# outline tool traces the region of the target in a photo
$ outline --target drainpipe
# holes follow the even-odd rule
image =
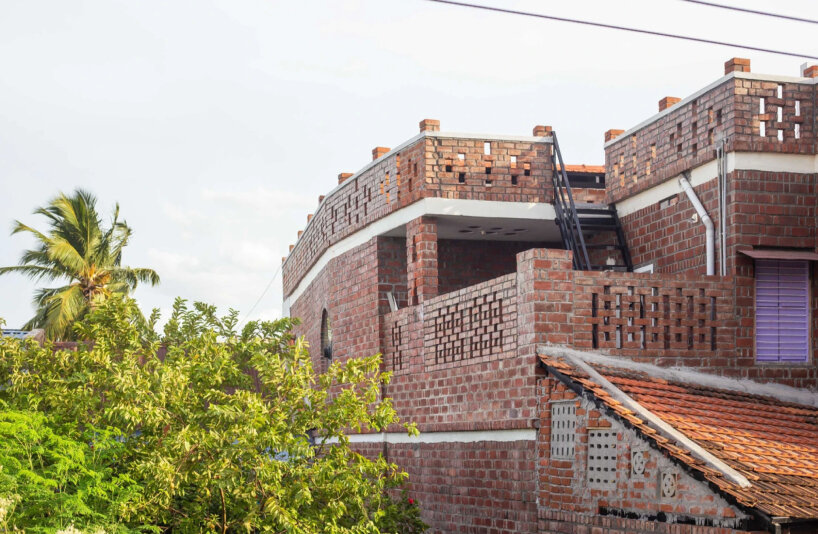
[[[714,226],[712,221],[693,189],[688,180],[689,172],[685,171],[679,179],[680,184],[705,226],[707,275],[715,275],[715,257],[714,234]]]

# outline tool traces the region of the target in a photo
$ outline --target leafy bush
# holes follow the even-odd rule
[[[153,333],[156,313],[147,326],[133,300],[111,298],[94,309],[75,327],[79,338],[89,340],[70,352],[4,338],[0,340],[0,397],[6,408],[0,421],[20,428],[43,460],[27,470],[43,484],[32,486],[21,473],[25,457],[19,449],[5,453],[18,470],[5,473],[0,485],[0,497],[18,496],[4,519],[9,527],[46,530],[72,524],[81,529],[171,529],[175,532],[247,532],[336,533],[417,532],[421,530],[402,530],[407,523],[419,526],[416,508],[395,502],[387,494],[406,480],[406,474],[382,457],[369,459],[352,451],[346,432],[381,431],[398,421],[390,399],[380,399],[381,387],[391,375],[379,372],[379,356],[364,357],[333,364],[324,375],[314,375],[304,340],[294,338],[290,331],[295,321],[252,322],[236,333],[237,313],[219,319],[212,307],[197,303],[191,308],[178,299],[162,336]],[[69,489],[64,496],[52,486],[44,481],[53,480]],[[38,519],[22,510],[36,503]],[[403,425],[411,435],[417,432],[412,424]]]

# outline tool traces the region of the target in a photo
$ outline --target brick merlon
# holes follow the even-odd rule
[[[732,72],[750,72],[750,59],[734,57],[725,62],[724,67],[726,75]]]
[[[378,159],[390,151],[391,149],[387,147],[380,147],[380,146],[372,149],[372,155],[373,161]]]
[[[671,107],[677,103],[681,101],[681,98],[669,96],[666,96],[659,101],[658,105],[660,113],[666,109]]]
[[[550,126],[544,125],[536,125],[533,129],[533,136],[538,137],[544,137],[550,135],[554,129]]]
[[[624,133],[624,130],[620,129],[610,129],[605,132],[604,137],[605,142],[611,141],[623,133]]]
[[[421,132],[428,131],[440,131],[440,121],[435,119],[424,119],[419,123],[419,127]]]

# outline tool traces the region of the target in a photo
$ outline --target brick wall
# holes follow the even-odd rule
[[[407,285],[408,303],[414,306],[438,295],[439,278],[438,269],[438,253],[437,222],[435,218],[424,216],[406,223]]]
[[[321,369],[324,363],[320,354],[321,340],[321,317],[324,309],[328,310],[333,332],[333,359],[343,360],[351,357],[368,356],[379,352],[380,338],[377,316],[379,299],[377,271],[378,246],[376,238],[331,261],[291,308],[291,316],[303,319],[303,323],[295,328],[295,333],[305,337],[311,348],[313,364],[316,369]]]
[[[383,321],[383,356],[387,368],[395,373],[388,390],[401,417],[416,422],[423,431],[479,430],[529,428],[534,416],[534,400],[533,391],[536,368],[532,361],[521,361],[517,357],[517,282],[514,273],[429,300],[422,306],[409,307],[386,315]]]
[[[535,387],[538,370],[532,359],[519,358],[517,352],[517,275],[513,273],[430,299],[421,305],[404,308],[386,315],[383,321],[383,349],[386,368],[395,373],[385,392],[391,398],[400,418],[417,423],[421,433],[508,430],[531,429],[537,417]],[[424,520],[431,525],[430,532],[537,532],[536,489],[536,445],[533,440],[493,441],[490,432],[483,440],[436,443],[387,444],[388,457],[408,472],[410,494],[420,504]]]
[[[654,263],[654,272],[671,274],[684,273],[706,274],[705,229],[701,221],[691,219],[697,213],[684,191],[679,191],[675,196],[656,203],[621,218],[621,220],[634,265]],[[719,233],[719,220],[717,180],[712,180],[693,188],[713,221],[717,236]],[[717,239],[716,272],[720,270],[720,257]]]
[[[729,79],[692,102],[674,107],[671,111],[631,134],[618,137],[615,142],[605,146],[606,164],[606,186],[608,203],[615,202],[651,187],[690,168],[714,159],[715,142],[722,134],[734,139],[736,134],[735,109],[737,105],[735,94],[737,80]]]
[[[716,142],[724,135],[728,140],[726,151],[775,152],[801,154],[816,154],[814,129],[815,113],[813,106],[816,85],[774,82],[731,77],[712,89],[689,102],[672,107],[670,111],[632,133],[618,137],[606,146],[606,183],[608,203],[615,202],[660,183],[689,169],[715,159]],[[781,130],[782,140],[777,137]]]
[[[810,251],[818,250],[818,174],[785,173],[740,170],[728,173],[727,236],[727,272],[733,277],[735,300],[734,316],[737,326],[731,346],[735,346],[730,365],[723,368],[722,373],[762,380],[774,380],[808,386],[818,383],[818,364],[814,356],[818,347],[818,322],[813,329],[813,357],[811,362],[802,365],[756,364],[754,353],[754,317],[755,303],[754,262],[738,250],[759,247],[804,249]],[[690,220],[695,211],[685,194],[681,192],[671,201],[654,204],[621,218],[635,265],[654,262],[657,272],[687,276],[693,274],[702,275],[705,271],[705,241],[703,224]],[[717,181],[713,180],[695,187],[695,191],[713,220],[718,237],[719,227]],[[812,317],[818,316],[818,303],[813,289]],[[716,270],[720,268],[719,239],[716,243]]]
[[[679,524],[663,522],[657,522],[652,518],[639,519],[614,517],[597,515],[583,515],[574,513],[549,510],[542,510],[539,516],[539,534],[546,534],[585,533],[594,534],[766,534],[767,531],[749,530],[741,530],[725,527],[710,527],[691,524]]]
[[[569,269],[571,256],[568,251],[536,249],[519,254],[518,288],[526,283],[526,291],[518,289],[518,314],[531,318],[518,322],[520,351],[533,344],[552,343],[576,347],[581,350],[598,351],[665,366],[688,366],[721,375],[784,383],[798,387],[815,388],[818,384],[818,363],[813,360],[805,364],[756,363],[754,356],[754,286],[751,260],[743,258],[735,276],[726,277],[683,274],[620,273],[576,271]],[[813,331],[813,346],[818,345]]]
[[[507,274],[516,272],[517,266],[516,255],[522,251],[543,246],[543,243],[528,242],[482,241],[470,240],[438,240],[439,289],[441,294],[461,289],[473,285]]]
[[[377,263],[378,275],[378,289],[379,297],[378,314],[383,315],[389,313],[391,309],[387,294],[392,293],[398,308],[405,308],[408,304],[407,257],[405,238],[389,237],[377,237],[378,253]]]
[[[390,461],[394,461],[408,472],[410,477],[410,494],[420,504],[423,519],[432,526],[428,533],[464,533],[486,532],[533,533],[537,531],[536,480],[536,444],[532,441],[493,442],[483,441],[468,443],[444,443],[390,444],[388,448]]]
[[[285,297],[292,292],[309,269],[327,248],[374,221],[423,198],[433,197],[518,202],[551,202],[550,142],[510,141],[456,137],[440,137],[427,131],[427,136],[396,152],[381,157],[368,169],[346,179],[344,186],[324,198],[283,266],[282,273]]]
[[[494,141],[479,139],[449,138],[427,138],[425,142],[427,159],[425,195],[449,198],[508,201],[513,202],[551,202],[550,144],[519,141]],[[490,145],[488,153],[484,145],[487,141]]]

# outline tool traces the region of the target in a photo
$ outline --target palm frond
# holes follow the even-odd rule
[[[159,275],[152,269],[146,268],[136,268],[122,267],[111,270],[112,279],[118,282],[127,283],[131,291],[137,287],[139,282],[148,283],[153,286],[157,285],[160,281]]]
[[[153,269],[131,268],[121,265],[123,249],[129,242],[132,232],[126,221],[120,219],[120,205],[115,205],[109,225],[104,224],[96,209],[97,199],[88,190],[76,189],[71,196],[61,193],[46,205],[33,212],[46,218],[48,226],[47,231],[39,231],[19,221],[15,222],[12,233],[28,232],[37,239],[37,247],[23,252],[19,266],[0,268],[0,275],[16,272],[37,280],[65,279],[71,281],[70,285],[57,288],[40,288],[35,293],[36,316],[29,321],[28,326],[43,328],[51,338],[70,335],[70,324],[85,313],[93,301],[116,294],[128,295],[140,283],[159,284],[159,276]]]
[[[39,241],[44,242],[48,240],[48,237],[37,230],[25,224],[18,220],[15,219],[11,234],[12,235],[23,232],[28,232],[34,235]]]
[[[19,266],[0,267],[0,275],[11,273],[18,273],[37,281],[44,279],[51,281],[64,277],[64,273],[57,269],[49,267],[34,265],[17,265]]]
[[[81,253],[69,242],[61,238],[56,238],[52,240],[48,249],[48,256],[54,261],[64,266],[66,269],[79,274],[88,267],[88,263]]]
[[[71,337],[69,328],[71,324],[82,316],[89,309],[89,304],[84,297],[78,285],[72,285],[65,291],[60,292],[52,296],[45,302],[46,316],[46,324],[44,325],[46,336],[50,339],[67,339]]]

